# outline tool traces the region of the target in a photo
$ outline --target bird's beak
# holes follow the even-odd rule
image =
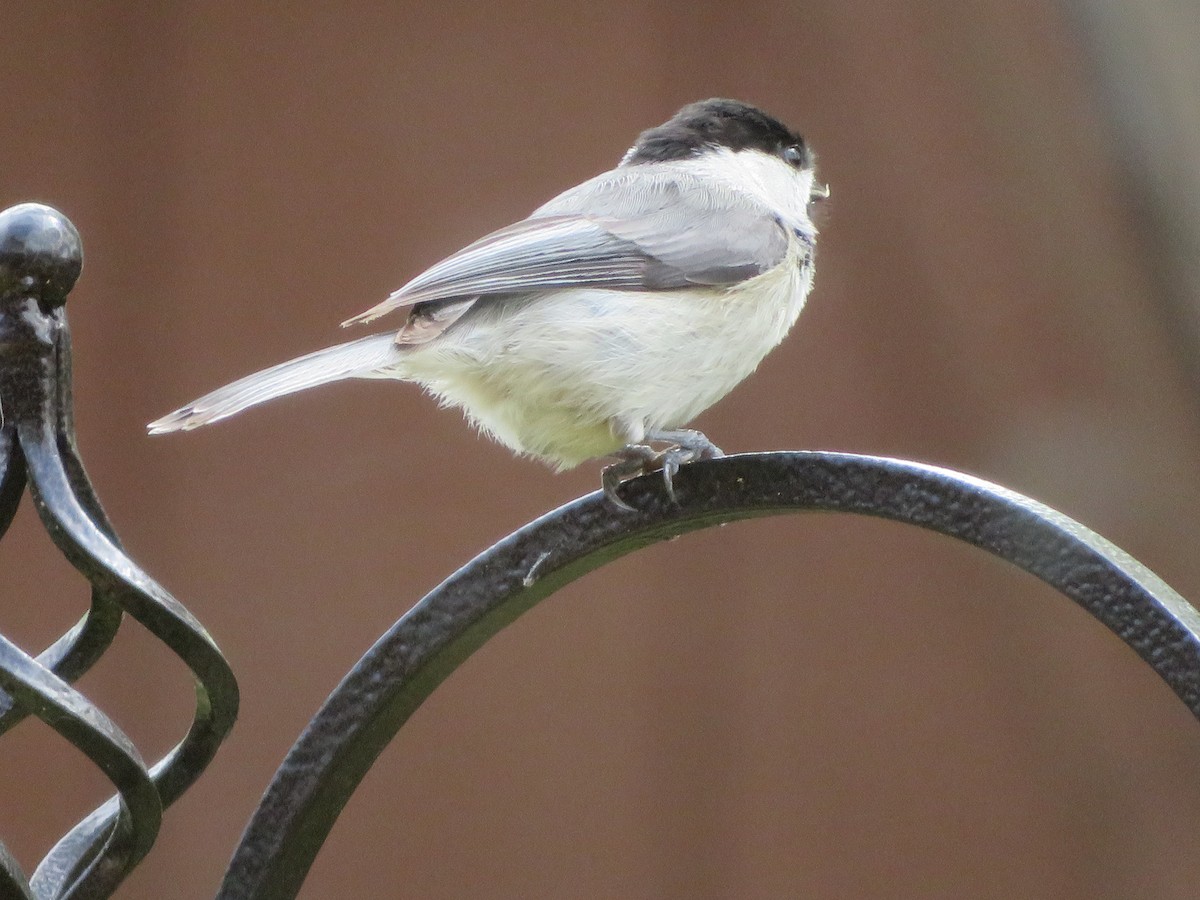
[[[810,191],[810,203],[827,199],[830,195],[830,190],[828,184],[814,184]]]

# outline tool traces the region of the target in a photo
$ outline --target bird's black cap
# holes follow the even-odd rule
[[[812,167],[812,155],[801,136],[758,108],[736,100],[714,98],[686,105],[667,122],[643,132],[622,162],[626,165],[640,164],[693,157],[707,148],[725,147],[735,151],[750,149],[781,157],[789,147],[797,149],[784,158],[799,168]]]

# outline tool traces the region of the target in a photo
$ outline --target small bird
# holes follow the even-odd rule
[[[488,234],[429,268],[372,308],[342,324],[366,323],[404,307],[407,317],[394,329],[317,351],[233,382],[148,425],[151,434],[195,429],[276,397],[346,378],[388,378],[419,383],[445,406],[459,407],[477,428],[514,451],[563,470],[606,455],[617,460],[602,471],[602,486],[613,503],[628,509],[616,490],[624,478],[661,468],[668,493],[674,497],[672,478],[682,464],[723,454],[703,433],[683,427],[745,379],[794,325],[812,285],[816,231],[809,208],[830,193],[815,181],[813,154],[801,136],[754,106],[725,98],[688,104],[666,122],[643,132],[615,168],[557,195],[521,221]]]

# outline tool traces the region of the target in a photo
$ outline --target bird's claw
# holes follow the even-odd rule
[[[619,496],[617,489],[624,480],[661,469],[665,491],[672,504],[679,505],[672,480],[682,465],[701,459],[712,459],[722,457],[724,453],[701,432],[689,430],[647,432],[646,439],[670,442],[676,445],[660,452],[645,444],[629,444],[614,454],[618,461],[604,468],[602,472],[602,488],[607,498],[619,508],[633,512],[632,507]]]
[[[652,471],[658,454],[650,446],[630,444],[624,447],[614,455],[618,461],[602,469],[602,488],[606,496],[617,507],[627,511],[634,511],[633,507],[628,504],[619,496],[617,489],[625,479],[635,477]]]
[[[677,448],[673,448],[663,452],[659,457],[662,468],[662,474],[665,490],[672,504],[678,505],[673,483],[673,479],[682,464],[693,461],[696,457],[693,451]]]

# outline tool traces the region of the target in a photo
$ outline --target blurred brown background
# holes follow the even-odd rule
[[[537,514],[597,486],[597,464],[558,476],[487,443],[410,386],[348,383],[282,401],[202,432],[147,439],[143,423],[236,376],[342,338],[336,326],[441,256],[615,162],[637,134],[690,100],[722,94],[756,102],[808,135],[830,186],[815,291],[795,333],[748,382],[698,423],[726,449],[825,448],[897,455],[965,469],[1047,501],[1122,545],[1192,600],[1200,600],[1200,428],[1194,275],[1197,195],[1196,15],[1175,4],[1106,4],[1033,2],[625,2],[603,4],[7,3],[0,69],[0,206],[33,199],[59,206],[83,232],[87,265],[72,300],[79,440],[93,479],[128,549],[211,629],[242,680],[242,719],[209,772],[168,814],[158,845],[120,894],[132,898],[210,898],[246,819],[288,746],[344,671],[415,600],[473,554]],[[308,879],[303,897],[917,897],[1194,898],[1200,878],[1200,726],[1157,678],[1100,625],[1035,580],[948,540],[887,523],[815,516],[730,526],[650,549],[586,578],[512,625],[455,674],[403,729],[347,808]],[[30,868],[58,835],[108,793],[103,780],[46,728],[30,721],[0,742],[0,837]],[[177,740],[190,715],[191,687],[183,668],[132,625],[83,684],[155,758]],[[26,508],[1,547],[0,629],[36,651],[81,613],[87,595]]]

